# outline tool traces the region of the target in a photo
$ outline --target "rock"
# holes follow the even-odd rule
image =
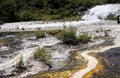
[[[8,51],[9,49],[10,48],[6,46],[2,46],[0,49],[0,51]]]

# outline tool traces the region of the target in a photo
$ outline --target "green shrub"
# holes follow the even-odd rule
[[[62,31],[56,35],[58,36],[55,36],[62,41],[64,42],[62,43],[69,44],[77,44],[78,42],[78,40],[76,36],[76,32],[75,28],[70,27],[67,31],[67,29],[60,30]]]
[[[38,30],[36,33],[36,38],[44,38],[45,37],[45,33],[42,31]]]
[[[19,62],[16,64],[16,68],[20,69],[24,67],[24,64],[22,58],[21,58]]]
[[[99,36],[94,36],[94,39],[99,39]]]
[[[77,36],[76,38],[76,29],[71,27],[70,28],[61,30],[62,31],[55,36],[62,41],[64,42],[62,43],[68,44],[77,45],[79,43],[86,43],[90,41],[91,37],[92,36],[87,35],[89,34],[83,33],[84,34],[80,35],[79,39]]]
[[[79,42],[82,43],[86,43],[90,41],[91,38],[92,37],[85,33],[83,34],[79,37]]]
[[[21,0],[23,1],[19,0],[0,0],[0,12],[1,16],[0,17],[0,21],[7,22],[28,21],[38,21],[42,20],[45,21],[49,20],[50,22],[50,20],[67,19],[69,20],[69,17],[71,17],[70,20],[78,19],[80,19],[75,17],[80,15],[82,16],[86,10],[90,8],[96,6],[94,5],[110,4],[116,3],[119,4],[120,2],[120,0]]]
[[[111,14],[110,13],[107,17],[107,19],[112,20],[117,20],[117,17],[115,15]]]
[[[37,48],[34,53],[34,59],[37,60],[41,61],[46,64],[48,64],[51,57],[51,56],[43,47],[42,49],[38,48]]]

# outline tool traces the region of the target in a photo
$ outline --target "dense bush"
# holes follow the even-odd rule
[[[79,20],[78,14],[79,16],[78,12],[83,12],[87,10],[87,9],[92,7],[96,5],[107,3],[120,3],[120,0],[0,0],[0,21],[5,22],[22,21],[30,21],[39,20],[37,21],[42,20],[51,20],[66,19],[68,18],[72,20],[77,20],[75,19]]]
[[[34,59],[37,60],[41,61],[46,64],[48,64],[50,60],[51,56],[44,48],[40,49],[41,48],[37,48],[34,53]]]
[[[76,38],[76,30],[77,29],[73,28],[69,27],[71,28],[61,30],[61,32],[57,34],[57,36],[56,37],[62,41],[63,41],[63,43],[67,44],[71,44],[75,45],[79,43],[86,43],[90,41],[91,37],[90,35],[89,37],[89,35],[85,33],[81,35],[80,35],[79,39],[77,36]]]

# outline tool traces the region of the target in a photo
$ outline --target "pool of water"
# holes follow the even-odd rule
[[[93,78],[99,78],[97,77],[102,78],[120,78],[120,47],[116,47],[118,48],[113,48],[102,53],[98,53],[97,55],[101,57],[102,63],[104,66],[104,70],[101,72],[93,75]]]

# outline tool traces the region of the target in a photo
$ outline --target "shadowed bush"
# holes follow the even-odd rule
[[[45,33],[42,31],[38,30],[36,33],[36,38],[44,38],[45,37]]]
[[[16,64],[16,68],[20,69],[23,68],[24,68],[24,64],[22,58],[21,58],[19,62]]]
[[[83,34],[79,37],[79,42],[82,43],[88,43],[90,40],[91,38],[92,37],[85,33]]]
[[[114,14],[109,14],[107,17],[108,20],[117,20],[117,16],[113,15]]]
[[[44,48],[40,49],[41,48],[37,48],[34,53],[34,59],[40,61],[41,61],[46,64],[50,64],[49,63],[51,56]]]

